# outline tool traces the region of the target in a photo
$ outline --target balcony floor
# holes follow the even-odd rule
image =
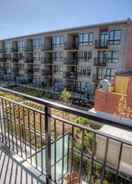
[[[42,182],[38,181],[39,176],[38,176],[35,174],[34,174],[23,165],[24,161],[23,160],[21,165],[21,162],[16,160],[10,152],[9,152],[7,148],[0,143],[0,184],[42,184],[40,183]]]

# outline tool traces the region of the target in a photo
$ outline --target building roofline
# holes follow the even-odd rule
[[[109,22],[100,23],[89,25],[80,26],[76,27],[72,27],[61,29],[59,29],[51,31],[47,31],[38,33],[34,33],[26,35],[19,36],[8,38],[6,38],[0,39],[0,41],[9,40],[15,40],[29,37],[40,36],[48,34],[52,34],[61,32],[74,31],[82,29],[95,28],[93,27],[106,26],[116,24],[127,24],[132,21],[131,20],[130,18],[122,20],[121,20]]]

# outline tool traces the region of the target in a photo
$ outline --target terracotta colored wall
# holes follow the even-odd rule
[[[122,96],[118,94],[108,93],[107,94],[107,98],[106,105],[107,103],[105,111],[106,112],[114,114],[118,114],[118,107],[119,101],[121,97]]]
[[[105,112],[106,100],[106,92],[104,92],[100,90],[96,90],[95,99],[95,109],[96,111],[100,111]]]
[[[95,103],[95,110],[97,111],[109,113],[119,115],[123,117],[130,118],[132,119],[132,76],[130,76],[126,78],[128,78],[126,90],[124,91],[116,91],[116,88],[114,88],[115,92],[104,92],[103,90],[99,89],[96,90]],[[116,85],[120,85],[118,84],[122,82],[119,80]]]
[[[104,92],[101,90],[96,90],[95,105],[95,110],[97,111],[110,113],[114,114],[118,114],[118,107],[119,101],[121,97],[121,95],[120,94],[116,94],[108,92]]]
[[[127,59],[126,68],[128,69],[132,69],[132,22],[129,22],[128,29],[128,39],[127,37],[128,41],[128,46],[127,51],[128,49],[127,53],[128,51],[127,55]]]

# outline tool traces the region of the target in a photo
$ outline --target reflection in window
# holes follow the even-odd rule
[[[114,78],[116,71],[116,70],[111,68],[107,68],[106,70],[105,77],[106,79],[111,80]]]
[[[55,47],[59,47],[64,45],[64,36],[54,36],[53,39],[53,45],[54,49]]]
[[[80,45],[93,45],[93,33],[92,32],[90,33],[80,33],[79,39]]]
[[[100,80],[104,79],[105,71],[103,68],[98,68],[97,72],[98,76],[99,81]]]
[[[10,41],[5,41],[5,49],[11,49],[12,47],[12,42]]]
[[[98,52],[98,58],[102,60],[105,59],[107,59],[107,62],[110,63],[118,63],[119,61],[119,51],[118,50],[114,50],[112,51],[102,51]]]
[[[92,51],[81,51],[79,54],[79,58],[85,60],[86,61],[90,61],[88,60],[92,59]]]
[[[42,48],[43,44],[43,42],[42,38],[34,38],[33,41],[33,48],[39,49]]]
[[[120,44],[121,35],[121,31],[119,30],[112,30],[111,32],[110,30],[109,37],[109,43],[112,44]]]
[[[20,49],[25,47],[25,41],[24,40],[20,40],[19,42],[18,40],[18,48]]]

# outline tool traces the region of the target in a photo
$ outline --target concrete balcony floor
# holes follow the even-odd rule
[[[39,179],[40,175],[34,172],[34,173],[30,170],[30,166],[27,165],[27,162],[25,167],[24,163],[25,165],[24,160],[18,161],[18,159],[15,159],[13,155],[8,151],[7,147],[3,145],[0,142],[0,184],[40,184],[43,182],[39,181]]]

